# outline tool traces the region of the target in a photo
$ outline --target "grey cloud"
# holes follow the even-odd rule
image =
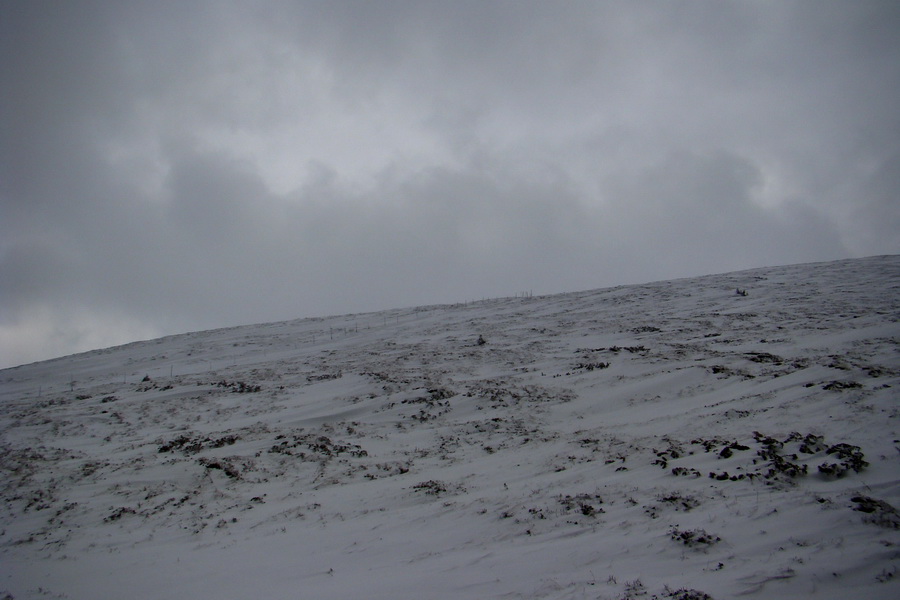
[[[4,309],[0,314],[0,319],[6,320],[11,319],[35,300],[44,297],[56,297],[66,294],[71,286],[76,266],[68,255],[67,250],[41,240],[32,239],[17,243],[13,243],[4,250],[0,264],[0,278],[3,282],[0,292],[0,304]]]
[[[798,203],[789,203],[777,208],[764,209],[753,200],[762,179],[759,168],[746,159],[725,153],[709,155],[678,152],[628,178],[613,177],[607,184],[608,195],[613,198],[604,209],[615,226],[608,229],[615,242],[611,246],[620,248],[623,262],[637,266],[639,272],[662,278],[664,273],[688,274],[694,270],[709,271],[749,268],[761,261],[768,264],[834,259],[844,256],[846,252],[833,225],[810,208]]]
[[[849,218],[851,227],[857,235],[853,235],[854,251],[862,254],[874,254],[886,248],[900,248],[900,183],[900,149],[875,167],[859,188],[860,200]]]

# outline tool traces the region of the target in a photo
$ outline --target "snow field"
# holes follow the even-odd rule
[[[900,256],[772,268],[595,291],[294,321],[173,336],[0,371],[0,507],[0,591],[13,598],[402,598],[798,598],[897,598],[900,486],[897,388],[900,380]]]

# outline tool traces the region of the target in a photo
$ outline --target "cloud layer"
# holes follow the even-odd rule
[[[0,366],[149,336],[226,325],[505,295],[523,290],[550,293],[766,265],[900,252],[900,35],[900,11],[893,2],[802,2],[709,3],[701,2],[378,2],[248,2],[229,7],[215,2],[6,2],[0,10],[0,123]]]

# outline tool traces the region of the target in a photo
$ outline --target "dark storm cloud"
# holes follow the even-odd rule
[[[0,363],[9,364],[140,336],[240,323],[508,294],[519,290],[564,291],[772,264],[900,251],[899,171],[900,9],[892,2],[697,2],[250,2],[227,6],[216,2],[6,2],[0,10],[0,136]]]
[[[787,202],[774,209],[765,209],[753,201],[763,184],[763,178],[759,168],[747,160],[724,152],[706,155],[681,151],[668,156],[659,163],[649,165],[637,176],[610,182],[609,188],[616,200],[607,209],[617,212],[614,246],[627,248],[628,262],[638,266],[639,271],[660,277],[745,268],[747,255],[762,264],[776,264],[785,260],[800,262],[839,256],[844,252],[834,226],[812,209],[796,202]]]

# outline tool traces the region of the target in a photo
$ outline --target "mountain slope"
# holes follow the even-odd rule
[[[15,598],[469,598],[794,598],[897,597],[900,485],[897,391],[900,387],[900,256],[773,268],[538,298],[518,298],[261,325],[174,336],[0,371],[1,514],[0,519],[0,590]]]

